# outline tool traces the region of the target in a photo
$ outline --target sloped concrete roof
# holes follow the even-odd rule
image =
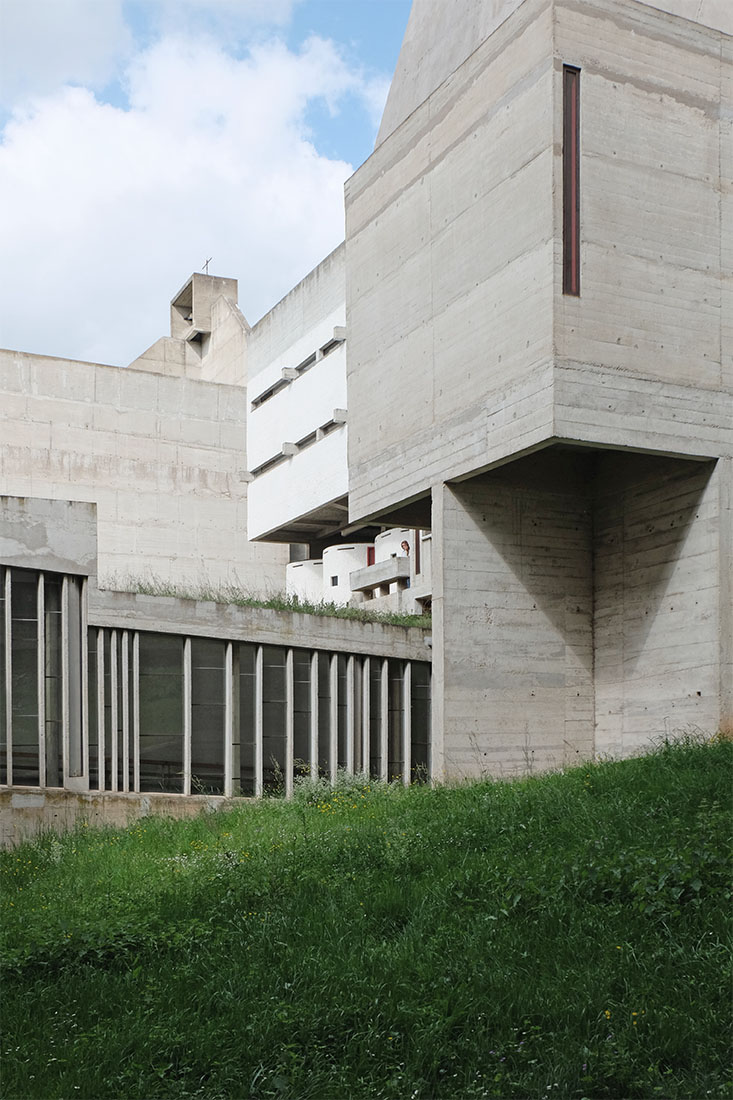
[[[517,9],[524,0],[414,0],[393,79],[388,96],[376,142],[377,147],[453,72],[473,53],[488,36]],[[733,35],[733,0],[624,0],[630,4],[641,3]]]

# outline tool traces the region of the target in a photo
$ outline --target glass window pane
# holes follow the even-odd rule
[[[404,764],[402,748],[403,726],[403,713],[402,709],[403,693],[403,662],[395,659],[390,659],[388,663],[389,706],[388,747],[388,780],[401,778],[404,770]]]
[[[272,793],[282,793],[284,786],[285,764],[286,721],[286,650],[282,647],[263,645],[263,790]]]
[[[425,782],[430,776],[430,665],[420,662],[413,662],[411,674],[412,680],[411,715],[411,782]]]
[[[239,723],[240,779],[241,795],[254,796],[255,787],[254,764],[255,713],[256,646],[243,642],[238,648],[239,652]]]
[[[46,750],[46,785],[57,787],[63,786],[62,740],[63,736],[62,715],[63,698],[62,685],[62,580],[60,575],[46,573],[44,577],[45,672],[45,728]]]
[[[310,751],[311,683],[311,653],[305,650],[293,650],[294,741],[294,775],[309,775]]]
[[[338,695],[337,715],[338,729],[337,739],[338,749],[338,768],[345,768],[347,763],[347,658],[341,654],[337,658],[337,673]]]
[[[191,793],[223,794],[224,786],[225,683],[225,660],[226,644],[221,641],[193,638],[191,643],[192,690],[191,737]]]
[[[13,782],[17,785],[39,785],[38,718],[38,673],[37,573],[27,570],[13,569],[11,573],[11,627],[13,762]]]
[[[330,656],[326,653],[319,652],[318,657],[318,768],[319,775],[327,778],[330,774],[329,746],[330,740]]]
[[[183,639],[177,636],[141,633],[139,638],[139,719],[140,765],[140,791],[183,792]]]
[[[369,681],[370,699],[370,721],[369,744],[370,748],[369,773],[372,777],[378,778],[381,773],[381,745],[380,741],[381,729],[382,693],[381,694],[382,663],[381,659],[373,658],[370,661]]]

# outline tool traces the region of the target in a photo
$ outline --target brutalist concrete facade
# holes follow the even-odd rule
[[[526,0],[496,5],[465,1],[446,11],[440,0],[416,0],[376,150],[346,185],[346,225],[350,522],[410,522],[432,527],[434,636],[433,769],[436,777],[559,766],[593,752],[628,753],[675,729],[733,726],[733,519],[732,185],[733,29],[728,6],[618,0]],[[579,74],[579,293],[565,293],[563,76],[567,68]]]

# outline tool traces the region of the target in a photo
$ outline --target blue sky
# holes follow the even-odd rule
[[[6,271],[13,271],[0,302],[0,345],[23,351],[126,364],[168,329],[168,302],[191,272],[212,255],[211,272],[240,280],[240,306],[252,323],[343,238],[343,182],[370,153],[409,13],[410,0],[2,0],[0,7],[0,226]]]

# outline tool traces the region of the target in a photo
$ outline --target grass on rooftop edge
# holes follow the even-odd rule
[[[360,607],[343,606],[328,602],[311,602],[281,592],[265,596],[258,596],[234,585],[202,583],[191,585],[182,585],[152,577],[146,578],[125,577],[107,579],[104,584],[104,588],[144,595],[170,597],[246,607],[266,608],[280,611],[346,619],[359,622],[428,629],[432,627],[431,615],[427,613],[419,615],[364,609]]]
[[[731,915],[730,839],[733,745],[721,741],[707,745],[683,743],[628,761],[592,763],[562,774],[430,789],[383,786],[362,777],[300,787],[292,803],[273,799],[183,822],[146,818],[125,830],[80,829],[64,837],[50,835],[0,856],[2,924],[5,937],[3,992],[3,1096],[17,1100],[193,1098],[275,1100],[477,1100],[485,1097],[697,1100],[731,1097],[729,1014]]]

